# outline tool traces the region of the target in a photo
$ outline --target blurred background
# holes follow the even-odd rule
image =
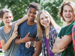
[[[40,4],[41,8],[41,11],[43,9],[48,11],[52,16],[54,18],[55,22],[61,26],[62,26],[62,21],[58,14],[60,7],[60,6],[63,1],[64,0],[0,0],[0,10],[4,8],[7,8],[11,10],[14,16],[14,20],[12,21],[15,21],[21,18],[26,14],[27,14],[27,10],[29,5],[31,2],[35,2],[39,4]],[[3,26],[3,23],[0,23],[0,26]]]

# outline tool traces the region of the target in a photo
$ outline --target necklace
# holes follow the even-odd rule
[[[49,35],[46,35],[46,38],[49,39]]]

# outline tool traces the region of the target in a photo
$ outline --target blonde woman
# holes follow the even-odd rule
[[[55,39],[56,39],[59,32],[61,28],[57,25],[51,16],[47,11],[43,10],[39,12],[37,16],[37,34],[39,39],[41,40],[42,44],[42,55],[45,56],[61,56],[61,54],[55,54],[51,51],[53,47],[53,45],[55,41]]]

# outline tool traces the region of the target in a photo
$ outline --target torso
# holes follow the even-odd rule
[[[7,51],[4,52],[4,55],[7,56],[15,56],[16,55],[16,51],[17,51],[19,45],[15,44],[14,40],[13,40],[10,46]],[[0,34],[1,40],[2,38],[5,42],[6,43],[12,35],[12,34],[14,30],[14,26],[12,24],[11,30],[8,32],[6,34],[2,26],[0,29]]]
[[[72,23],[68,26],[63,27],[60,32],[58,36],[59,37],[61,38],[61,36],[68,35],[68,34],[72,34],[72,28],[74,24],[74,22]],[[73,43],[71,42],[68,46],[66,50],[62,52],[62,56],[74,56],[73,47]]]
[[[36,38],[37,32],[37,25],[36,24],[32,25],[28,25],[26,20],[25,22],[20,25],[19,29],[19,33],[22,39],[23,38],[30,32],[29,37]],[[21,43],[23,44],[20,44],[19,48],[19,52],[21,50],[22,52],[22,49],[25,53],[29,53],[30,51],[33,52],[34,51],[34,47],[30,46],[30,48],[28,50],[25,46],[25,43]]]

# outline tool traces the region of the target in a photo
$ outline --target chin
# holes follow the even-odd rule
[[[8,24],[9,27],[13,25],[12,24]]]

